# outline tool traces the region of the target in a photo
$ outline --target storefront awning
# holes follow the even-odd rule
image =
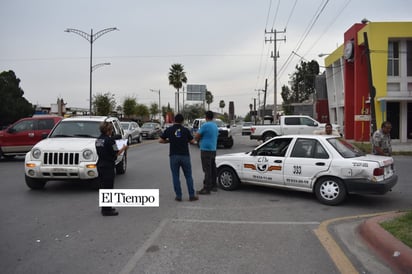
[[[398,97],[385,97],[377,98],[377,101],[385,101],[390,102],[407,101],[412,101],[412,95],[411,97],[407,96],[400,96]]]

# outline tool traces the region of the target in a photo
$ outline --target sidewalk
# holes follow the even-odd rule
[[[360,273],[412,273],[412,249],[407,246],[393,236],[381,227],[379,223],[399,216],[405,212],[391,212],[369,217],[354,217],[350,219],[342,219],[328,225],[328,230],[333,236],[336,241],[355,268]]]
[[[401,143],[392,141],[391,146],[392,144],[392,151],[395,152],[412,152],[412,142],[405,143]]]

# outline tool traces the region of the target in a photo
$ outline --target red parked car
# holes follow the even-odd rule
[[[55,124],[62,120],[62,117],[56,116],[44,115],[40,115],[42,116],[37,116],[26,118],[21,119],[16,122],[5,129],[0,131],[0,156],[7,157],[13,157],[17,155],[23,155],[29,151],[36,143],[45,138],[46,138]]]

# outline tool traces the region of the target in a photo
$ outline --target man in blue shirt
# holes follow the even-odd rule
[[[206,111],[206,123],[204,123],[196,134],[195,139],[200,142],[201,158],[202,168],[205,175],[203,180],[204,185],[202,189],[197,194],[210,194],[210,191],[217,191],[217,185],[216,181],[217,177],[216,165],[215,161],[217,144],[218,134],[218,129],[217,125],[213,121],[213,111]]]

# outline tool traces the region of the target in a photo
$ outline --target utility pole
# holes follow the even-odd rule
[[[265,113],[266,107],[266,102],[267,86],[267,81],[268,81],[266,77],[265,82],[264,96],[263,111],[263,117],[264,115],[262,123],[264,123],[264,119],[265,115],[266,111]]]
[[[265,34],[270,34],[270,38],[268,40],[265,36],[265,43],[268,42],[272,43],[273,41],[274,46],[274,50],[271,54],[271,58],[273,58],[274,62],[274,105],[273,109],[274,121],[276,121],[277,117],[277,59],[279,55],[277,51],[277,41],[285,41],[286,43],[286,37],[285,37],[281,39],[277,39],[277,34],[280,33],[286,33],[286,28],[282,31],[277,31],[272,29],[271,31],[266,31],[265,29]],[[273,33],[273,38],[272,36]]]

